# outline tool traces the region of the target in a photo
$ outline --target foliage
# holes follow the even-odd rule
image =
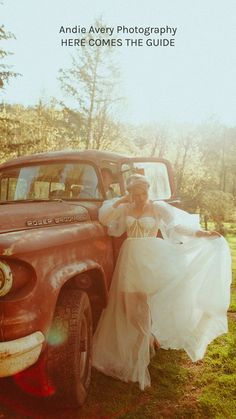
[[[2,143],[2,147],[0,151],[0,157],[3,160],[7,153],[8,158],[32,153],[60,148],[66,148],[66,143],[67,139],[65,124],[62,113],[57,111],[53,106],[49,109],[40,102],[36,107],[28,108],[24,108],[19,105],[8,106],[3,104],[0,108],[0,131]]]
[[[192,212],[200,212],[201,215],[206,215],[212,217],[215,221],[218,227],[223,228],[221,223],[230,218],[236,196],[236,129],[223,126],[215,120],[210,120],[199,126],[189,125],[154,124],[143,126],[134,127],[132,134],[134,149],[134,154],[148,155],[170,159],[174,170],[177,194],[181,199],[183,207]],[[219,210],[220,216],[217,218],[216,212]],[[206,204],[210,204],[208,209]]]
[[[4,82],[8,82],[11,77],[15,77],[20,74],[14,72],[11,67],[4,62],[5,58],[11,54],[11,53],[6,50],[5,49],[5,48],[1,46],[0,49],[0,88],[2,88],[4,84]],[[14,34],[10,32],[6,31],[4,25],[0,25],[0,42],[5,41],[11,38],[15,38]]]
[[[10,105],[4,104],[0,105],[0,134],[1,140],[0,161],[4,161],[8,159],[22,155],[52,150],[71,149],[80,149],[84,148],[84,138],[83,117],[80,113],[67,108],[59,110],[54,101],[50,106],[46,105],[40,100],[36,106],[26,108],[20,105]],[[103,142],[103,149],[108,149],[112,151],[127,152],[125,133],[121,124],[110,121],[106,124]],[[119,136],[119,142],[115,141],[117,136]]]
[[[234,200],[232,194],[228,193],[218,190],[208,190],[202,194],[201,201],[200,199],[199,205],[203,213],[208,217],[214,221],[216,229],[220,232],[224,232],[223,222],[232,218],[234,214]]]

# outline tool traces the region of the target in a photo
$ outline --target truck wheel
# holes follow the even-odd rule
[[[54,394],[57,400],[63,400],[63,404],[80,406],[84,403],[86,398],[91,376],[92,335],[92,319],[90,303],[87,295],[84,291],[68,289],[62,292],[60,296],[57,304],[52,326],[49,333],[48,342],[47,369],[49,378],[54,388]]]

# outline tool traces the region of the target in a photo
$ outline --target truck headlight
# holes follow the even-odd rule
[[[0,261],[0,296],[3,296],[7,294],[10,290],[12,286],[13,279],[11,270],[7,263],[5,262]]]

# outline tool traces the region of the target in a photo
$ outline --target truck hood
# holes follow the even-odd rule
[[[90,217],[87,209],[77,203],[74,203],[62,201],[52,201],[50,202],[46,201],[44,202],[35,202],[7,203],[0,206],[0,233],[3,233],[30,229],[35,228],[42,228],[64,224],[68,224],[90,220]]]

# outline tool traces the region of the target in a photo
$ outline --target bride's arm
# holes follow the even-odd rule
[[[165,230],[168,236],[175,234],[185,236],[196,237],[200,238],[203,237],[207,237],[220,236],[219,232],[211,231],[206,231],[202,229],[195,215],[191,214],[179,209],[172,206],[162,201],[158,202],[154,202],[154,207],[156,212],[164,224]]]
[[[99,210],[99,220],[103,225],[108,227],[108,233],[109,235],[118,237],[122,235],[126,230],[126,223],[127,203],[127,199],[121,198],[117,198],[105,201],[102,206]]]
[[[100,209],[99,210],[99,220],[103,225],[107,226],[112,222],[125,215],[126,205],[129,201],[127,196],[125,196],[121,198],[116,198],[104,201],[104,202]]]

